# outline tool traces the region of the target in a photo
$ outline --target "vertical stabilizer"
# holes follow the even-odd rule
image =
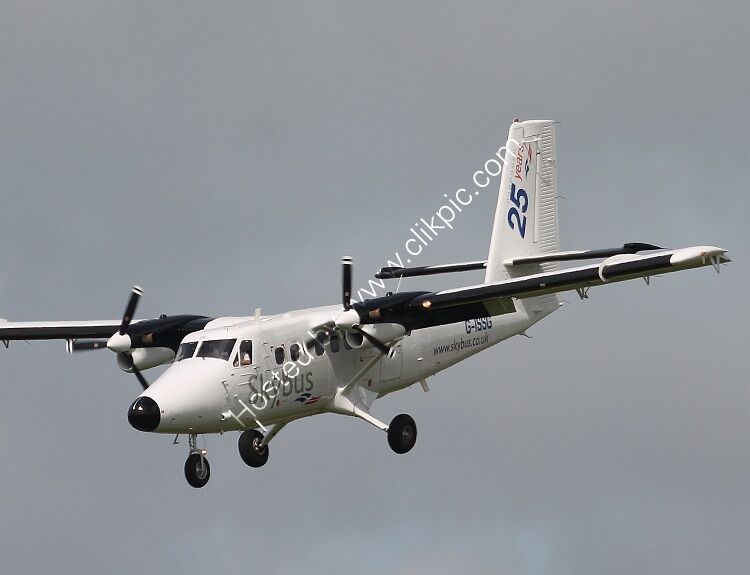
[[[522,122],[515,121],[510,126],[489,252],[485,282],[492,282],[533,273],[558,269],[559,263],[551,263],[506,267],[503,262],[511,258],[559,251],[557,182],[554,125],[553,121],[530,120]]]

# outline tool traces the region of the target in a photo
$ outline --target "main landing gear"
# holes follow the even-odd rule
[[[262,433],[254,429],[243,431],[238,440],[238,447],[241,458],[248,466],[256,468],[262,466],[267,462],[269,455],[269,447],[264,441],[264,437]]]
[[[333,399],[331,412],[357,417],[386,432],[389,446],[395,453],[404,454],[408,452],[414,447],[417,437],[417,427],[413,418],[406,414],[400,414],[394,417],[389,426],[372,415],[365,407],[360,407],[347,395],[348,386],[339,390]]]
[[[206,485],[210,477],[210,466],[205,456],[206,450],[197,448],[197,434],[189,434],[189,442],[190,454],[185,463],[184,470],[186,479],[191,486],[195,488],[200,488]]]
[[[286,422],[272,424],[267,427],[262,427],[265,435],[256,429],[245,430],[240,436],[238,442],[238,447],[239,453],[242,459],[248,466],[256,468],[263,466],[267,462],[269,455],[269,449],[268,445],[273,438],[285,427]]]
[[[399,414],[393,418],[387,430],[387,434],[388,444],[395,453],[400,454],[405,454],[413,448],[416,442],[417,436],[417,427],[412,417],[406,414]]]

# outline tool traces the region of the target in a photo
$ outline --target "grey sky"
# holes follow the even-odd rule
[[[356,4],[159,2],[0,2],[0,316],[15,320],[119,318],[133,282],[146,290],[139,316],[164,313],[251,314],[257,305],[269,313],[338,301],[340,255],[352,254],[359,285],[402,245],[414,220],[431,213],[503,143],[512,117],[557,119],[562,246],[571,249],[644,241],[670,246],[710,244],[726,247],[735,261],[718,277],[709,269],[596,289],[532,329],[533,339],[516,338],[434,378],[429,395],[409,389],[375,404],[382,419],[407,411],[419,422],[420,442],[407,457],[392,455],[382,434],[354,419],[327,415],[291,425],[275,439],[268,466],[252,471],[237,456],[235,434],[207,439],[213,474],[208,488],[193,491],[181,475],[187,447],[130,429],[124,413],[140,387],[106,352],[67,357],[60,342],[0,348],[0,454],[0,573],[287,572],[590,574],[747,573],[750,563],[750,390],[747,373],[748,194],[748,8],[741,2],[518,3],[394,3]],[[485,192],[420,258],[424,265],[486,257],[496,193]],[[472,276],[409,282],[414,288],[480,280]]]

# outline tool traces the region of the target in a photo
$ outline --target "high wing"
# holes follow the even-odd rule
[[[725,256],[726,250],[710,246],[698,246],[652,254],[617,255],[606,259],[600,263],[563,270],[529,275],[498,282],[442,291],[419,298],[413,303],[428,308],[437,308],[484,301],[499,297],[512,297],[517,298],[535,296],[574,289],[581,289],[620,281],[695,268],[710,265],[718,266],[731,260]]]
[[[110,338],[119,328],[122,320],[51,322],[10,322],[0,318],[0,341],[25,340],[76,339],[91,338]],[[136,325],[140,320],[132,321],[132,325]]]
[[[107,340],[119,330],[122,320],[87,321],[13,322],[0,320],[0,341],[6,344],[12,341],[24,341],[54,339],[70,340],[72,342],[94,339]],[[198,315],[174,315],[151,319],[133,320],[127,330],[132,342],[131,347],[167,347],[175,351],[184,337],[189,333],[203,329],[212,318]],[[87,344],[84,341],[82,346],[74,349],[84,349]]]
[[[107,341],[91,342],[85,340],[107,340],[120,329],[123,320],[35,322],[10,322],[0,319],[0,340],[7,346],[10,341],[25,340],[69,340],[71,344],[70,350],[83,349],[95,349],[103,346]],[[202,329],[212,318],[195,315],[175,315],[151,319],[133,320],[126,330],[132,341],[131,347],[167,347],[175,351],[183,337],[189,333]],[[103,345],[93,345],[99,342]]]
[[[525,275],[500,281],[435,292],[407,292],[370,300],[353,305],[363,323],[399,323],[409,330],[435,326],[481,317],[513,312],[515,308],[512,300],[577,289],[582,296],[590,287],[637,278],[641,278],[711,265],[718,271],[720,265],[731,261],[726,255],[726,249],[710,246],[695,246],[673,250],[663,250],[656,253],[623,253],[609,257],[598,263],[566,269]],[[529,263],[521,259],[517,262],[509,261],[504,264],[510,268],[514,263],[525,265]]]

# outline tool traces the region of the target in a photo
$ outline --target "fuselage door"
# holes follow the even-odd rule
[[[385,354],[381,361],[381,382],[389,381],[401,377],[402,373],[402,368],[403,358],[401,341],[392,347],[387,354]]]
[[[243,392],[249,384],[252,377],[256,375],[257,357],[254,355],[258,353],[254,349],[253,342],[248,335],[240,339],[229,361],[229,380],[233,395],[239,393],[244,396]]]

